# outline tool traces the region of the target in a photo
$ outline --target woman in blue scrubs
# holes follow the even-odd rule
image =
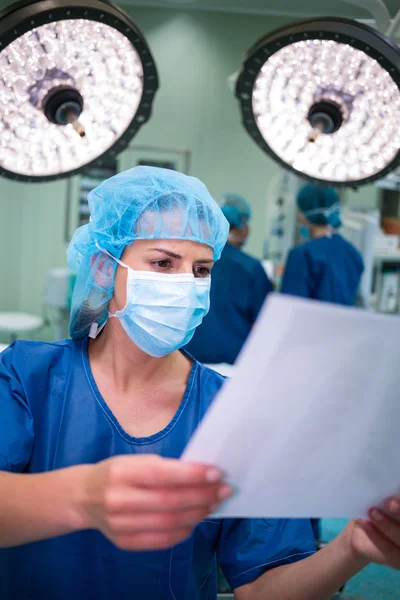
[[[140,166],[106,181],[90,194],[91,222],[77,231],[68,250],[69,264],[78,271],[70,327],[71,339],[53,343],[17,342],[0,355],[0,599],[83,600],[135,599],[208,600],[216,598],[216,559],[222,567],[237,599],[327,600],[342,583],[372,560],[400,568],[400,503],[394,498],[387,507],[390,517],[374,511],[370,521],[353,523],[328,547],[315,554],[310,524],[302,520],[231,519],[219,520],[207,517],[232,492],[219,471],[210,465],[190,464],[177,460],[224,380],[180,351],[208,309],[211,266],[219,257],[228,233],[228,223],[202,183],[178,173]]]
[[[341,226],[340,215],[340,199],[335,189],[311,184],[307,184],[300,189],[297,199],[297,204],[299,211],[300,230],[306,242],[291,250],[289,254],[281,287],[281,291],[288,294],[343,305],[351,306],[355,304],[356,295],[364,268],[361,256],[354,246],[339,235],[336,230]]]
[[[186,349],[198,360],[206,364],[216,364],[221,363],[234,364],[256,320],[267,295],[272,291],[273,287],[260,261],[241,250],[248,236],[251,210],[247,201],[238,194],[228,193],[222,197],[220,207],[230,226],[228,241],[219,260],[213,268],[210,311],[197,329]]]

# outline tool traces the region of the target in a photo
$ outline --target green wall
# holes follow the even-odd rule
[[[379,208],[379,198],[380,192],[377,187],[372,185],[368,185],[360,188],[356,190],[349,189],[345,191],[344,196],[344,203],[350,207],[354,207],[357,208],[361,207],[374,210],[374,209]]]

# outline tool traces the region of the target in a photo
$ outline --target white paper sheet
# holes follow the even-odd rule
[[[298,517],[364,517],[370,506],[378,504],[390,494],[400,491],[400,316],[386,316],[283,296],[271,295],[238,361],[233,379],[226,383],[189,443],[183,455],[184,460],[217,465],[225,472],[227,481],[237,490],[235,496],[224,504],[215,516],[283,518]]]

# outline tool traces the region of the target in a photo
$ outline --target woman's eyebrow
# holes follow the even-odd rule
[[[147,252],[154,251],[159,252],[166,255],[166,256],[177,259],[182,259],[182,256],[163,248],[150,248]],[[194,263],[199,264],[213,264],[214,260],[210,258],[211,259],[207,259],[205,258],[203,259],[196,259],[195,258]]]
[[[156,251],[164,254],[172,258],[178,259],[182,259],[182,256],[180,255],[165,249],[161,248],[151,248],[147,250],[149,251],[148,252],[152,251]]]

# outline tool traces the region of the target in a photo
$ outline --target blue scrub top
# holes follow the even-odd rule
[[[272,291],[273,287],[265,272],[259,260],[252,257],[228,243],[223,250],[220,260],[216,262],[212,270],[211,280],[210,311],[196,331],[193,338],[185,348],[200,362],[212,364],[223,363],[234,364],[237,357],[248,336],[268,293]]]
[[[356,295],[364,268],[362,257],[354,246],[337,234],[314,239],[295,248],[289,253],[281,288],[281,292],[301,297],[324,301],[341,305],[354,306]]]
[[[309,522],[303,520],[225,519],[206,519],[199,524],[188,540],[168,550],[147,552],[130,552],[119,550],[98,531],[88,530],[18,547],[0,550],[0,600],[103,600],[131,598],[137,600],[211,600],[216,598],[216,560],[217,558],[230,585],[235,588],[254,580],[268,569],[302,559],[312,553],[315,547]],[[0,470],[21,473],[38,473],[85,463],[95,463],[114,455],[152,453],[167,457],[178,458],[224,381],[221,376],[195,362],[192,369],[184,397],[174,417],[164,430],[147,438],[133,438],[124,431],[100,394],[90,368],[86,340],[76,342],[66,340],[55,343],[17,342],[0,355]]]

